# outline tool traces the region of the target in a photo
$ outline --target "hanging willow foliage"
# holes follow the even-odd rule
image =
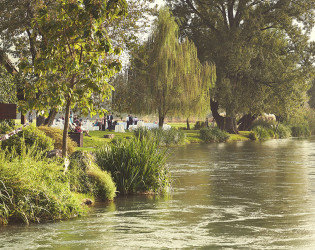
[[[178,32],[178,25],[167,7],[160,9],[158,18],[152,35],[145,44],[141,46],[134,52],[128,74],[129,95],[125,97],[129,100],[130,108],[134,112],[147,114],[158,113],[160,126],[162,126],[166,115],[174,115],[186,118],[193,114],[196,116],[205,114],[209,109],[210,90],[214,85],[216,78],[216,71],[213,63],[200,64],[197,54],[197,50],[193,42],[187,39],[181,42],[179,41]]]

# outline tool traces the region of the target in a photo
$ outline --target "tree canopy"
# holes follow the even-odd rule
[[[213,60],[217,68],[217,78],[215,90],[212,99],[213,109],[222,108],[231,122],[226,121],[220,126],[232,132],[237,132],[235,125],[235,117],[237,113],[258,112],[277,112],[278,116],[298,103],[293,100],[302,101],[299,97],[304,95],[311,76],[311,58],[308,54],[307,34],[314,25],[314,1],[307,0],[297,1],[280,0],[266,1],[217,0],[213,1],[197,0],[199,1],[187,0],[183,1],[171,0],[167,2],[175,14],[181,21],[180,29],[182,37],[188,37],[194,41],[198,49],[199,58],[202,62]],[[219,117],[215,117],[219,122]],[[281,108],[277,110],[280,104]]]
[[[113,2],[101,0],[91,1],[56,0],[52,3],[49,1],[36,1],[34,18],[32,20],[32,28],[40,34],[41,38],[40,48],[32,64],[26,57],[20,64],[20,67],[24,69],[26,76],[31,75],[35,75],[36,79],[29,81],[25,93],[28,98],[24,103],[20,103],[21,108],[42,110],[47,112],[51,108],[58,106],[66,107],[64,137],[63,155],[65,156],[66,152],[66,142],[69,119],[70,107],[76,104],[86,113],[94,114],[97,110],[94,106],[94,102],[93,93],[98,93],[102,100],[110,95],[111,87],[107,82],[109,78],[121,68],[121,64],[115,56],[120,54],[121,49],[113,47],[112,43],[104,24],[109,22],[126,14],[126,2],[123,0]]]
[[[210,89],[215,81],[215,66],[210,63],[201,64],[197,56],[197,51],[193,43],[187,39],[180,41],[178,35],[178,27],[168,8],[160,9],[158,18],[154,27],[152,35],[144,44],[140,46],[134,51],[130,68],[129,67],[125,85],[117,94],[120,98],[115,98],[113,103],[124,103],[120,99],[126,98],[131,110],[138,113],[157,113],[159,116],[159,125],[163,126],[164,118],[168,115],[177,115],[183,117],[189,117],[194,111],[194,115],[202,114],[208,109],[204,109],[205,105],[201,105],[208,101]],[[128,88],[128,92],[122,97],[122,91]]]

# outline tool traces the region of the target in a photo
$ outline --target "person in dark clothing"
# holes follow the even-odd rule
[[[110,114],[107,116],[108,129],[110,132],[113,128],[113,116],[114,115]]]
[[[133,119],[132,115],[130,115],[129,118],[129,125],[133,125],[134,120]]]

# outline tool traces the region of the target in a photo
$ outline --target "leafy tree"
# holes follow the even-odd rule
[[[189,0],[182,1],[171,0],[167,2],[171,7],[175,16],[180,17],[181,21],[181,36],[186,36],[194,41],[198,49],[199,58],[202,62],[213,60],[217,68],[217,80],[214,94],[211,99],[211,106],[212,112],[219,126],[231,132],[237,133],[235,116],[239,113],[246,113],[253,109],[257,112],[266,109],[273,110],[280,114],[294,106],[294,100],[305,94],[306,87],[311,75],[310,58],[308,54],[307,34],[314,24],[314,2],[309,0],[293,1],[282,0],[266,1],[217,0],[213,1],[197,0],[199,1]],[[220,116],[218,111],[219,107],[226,111],[226,118]],[[276,51],[272,50],[275,45]],[[298,78],[303,75],[303,79]]]
[[[186,39],[180,43],[178,36],[178,27],[168,8],[163,8],[159,11],[159,15],[154,29],[153,34],[144,45],[139,47],[133,55],[131,67],[128,73],[128,83],[130,87],[128,102],[134,111],[140,113],[158,113],[159,117],[159,126],[163,126],[165,115],[172,115],[176,114],[181,116],[188,117],[194,109],[195,114],[202,114],[204,111],[200,104],[209,99],[209,91],[215,79],[215,67],[211,64],[201,65],[197,57],[197,52],[195,47],[192,42]]]
[[[104,24],[109,22],[126,14],[126,3],[124,0],[114,1],[94,0],[96,1],[82,0],[57,0],[53,2],[47,1],[37,1],[35,8],[35,13],[32,23],[32,27],[42,36],[41,44],[39,48],[39,52],[34,60],[34,65],[25,59],[20,65],[29,74],[35,74],[37,77],[36,81],[30,82],[25,91],[28,98],[27,103],[23,103],[21,107],[28,107],[46,111],[52,107],[61,106],[65,106],[65,123],[63,137],[63,156],[66,156],[67,140],[67,134],[69,123],[70,108],[77,104],[84,113],[96,114],[97,111],[94,106],[94,102],[93,93],[98,93],[102,99],[108,97],[112,88],[106,81],[116,72],[120,70],[121,65],[114,55],[120,55],[120,49],[113,47]],[[37,91],[42,94],[37,96]]]
[[[16,103],[16,86],[14,82],[13,76],[8,72],[7,71],[5,67],[0,64],[0,80],[1,84],[0,93],[0,103]]]

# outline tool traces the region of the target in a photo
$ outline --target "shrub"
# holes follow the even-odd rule
[[[308,124],[299,124],[291,126],[291,133],[293,137],[306,137],[311,135],[310,130]]]
[[[116,193],[116,187],[114,182],[109,173],[100,169],[95,163],[93,157],[89,153],[80,151],[75,151],[71,156],[70,160],[69,171],[71,190],[78,192],[87,194],[91,194],[100,200],[111,200],[115,197]]]
[[[2,120],[4,121],[0,121],[0,134],[5,134],[12,131],[13,130],[15,125],[14,120]]]
[[[254,130],[254,128],[258,126],[266,128],[271,129],[275,128],[277,123],[275,120],[271,120],[260,118],[259,118],[255,120],[252,125],[252,130]]]
[[[30,125],[32,126],[25,127],[23,130],[12,136],[8,139],[4,141],[3,140],[1,145],[2,149],[8,148],[9,151],[12,151],[13,147],[19,155],[21,152],[24,143],[26,147],[30,147],[36,144],[39,151],[43,151],[44,153],[53,149],[54,147],[53,145],[54,141],[50,137],[46,136],[44,132],[41,131],[34,126]]]
[[[206,123],[203,121],[197,121],[194,126],[194,130],[200,130],[201,128],[205,128],[206,127]]]
[[[290,137],[291,135],[291,131],[290,127],[286,126],[282,124],[279,124],[276,131],[276,137],[281,139]]]
[[[251,131],[249,134],[249,138],[250,140],[254,140],[254,141],[258,140],[258,137],[255,131]]]
[[[74,217],[85,213],[86,211],[81,204],[82,200],[70,191],[69,184],[67,176],[63,172],[63,165],[56,161],[49,159],[43,158],[43,152],[39,152],[35,146],[27,150],[23,147],[21,157],[14,151],[10,152],[6,150],[0,152],[0,223],[7,224],[13,221],[22,221],[25,223],[64,219]]]
[[[63,140],[63,130],[46,126],[41,126],[37,128],[46,134],[46,135],[54,140],[54,148],[62,150]],[[75,150],[75,149],[77,146],[76,142],[75,142],[68,137],[67,140],[67,151],[68,155],[71,155]]]
[[[229,134],[225,131],[223,131],[218,128],[204,128],[200,130],[200,138],[205,142],[224,142],[228,140],[229,136]]]
[[[253,131],[254,131],[256,135],[259,140],[266,140],[274,137],[274,131],[272,129],[260,126],[255,126],[257,127],[254,127]]]
[[[164,130],[161,128],[151,129],[151,130],[144,128],[139,128],[133,131],[136,138],[140,138],[141,141],[144,138],[151,138],[158,142],[158,144],[162,146],[166,145],[167,146],[180,144],[184,143],[185,139],[185,134],[181,130],[174,128],[172,128],[168,130]]]
[[[128,140],[123,139],[113,140],[111,144],[98,148],[95,152],[96,162],[101,169],[110,172],[117,186],[118,191],[122,194],[127,194],[141,192],[164,192],[170,185],[170,173],[165,163],[166,161],[166,155],[167,149],[163,149],[159,148],[159,143],[154,139],[147,137],[143,137],[142,139],[138,138],[132,138]]]

